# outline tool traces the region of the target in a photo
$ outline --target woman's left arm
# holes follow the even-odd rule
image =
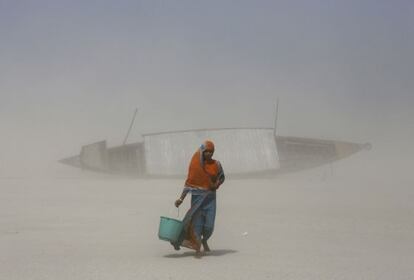
[[[217,162],[218,166],[218,172],[216,184],[216,189],[218,189],[219,188],[221,184],[223,184],[225,180],[225,175],[221,164],[218,160]]]

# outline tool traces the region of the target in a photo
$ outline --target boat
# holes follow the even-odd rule
[[[126,144],[126,137],[123,145],[108,147],[105,140],[81,146],[80,154],[59,160],[61,163],[86,170],[144,178],[180,178],[185,177],[191,157],[201,143],[207,139],[212,140],[216,146],[214,157],[220,161],[225,171],[226,176],[244,178],[272,177],[283,173],[300,171],[328,164],[348,157],[362,150],[371,150],[371,144],[332,140],[301,137],[283,136],[276,135],[275,127],[271,128],[249,127],[251,128],[224,128],[198,129],[152,133],[142,135],[143,141]]]

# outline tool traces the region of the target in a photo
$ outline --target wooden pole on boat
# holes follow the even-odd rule
[[[275,114],[274,127],[274,136],[276,137],[277,124],[278,116],[279,98],[277,98],[276,103],[276,110]]]
[[[124,146],[128,138],[134,122],[135,120],[138,109],[139,108],[136,108],[131,122],[127,133],[125,138],[124,139],[123,144]]]

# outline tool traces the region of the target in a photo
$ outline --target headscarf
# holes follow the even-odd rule
[[[206,140],[194,154],[192,157],[189,167],[187,179],[185,183],[186,186],[199,188],[208,189],[212,188],[217,179],[221,168],[217,161],[212,159],[208,162],[204,160],[203,152],[208,150],[214,152],[214,144],[211,140]]]
[[[210,151],[214,153],[215,148],[214,143],[210,140],[206,140],[200,147],[200,148],[202,152],[206,151]]]

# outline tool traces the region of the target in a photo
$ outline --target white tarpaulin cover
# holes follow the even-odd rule
[[[190,160],[193,154],[206,138],[215,142],[216,149],[213,157],[222,163],[225,173],[241,173],[262,171],[275,169],[279,169],[279,160],[273,133],[273,129],[252,128],[254,129],[232,129],[200,130],[154,134],[144,135],[145,156],[146,166],[146,173],[150,175],[184,175],[187,173]]]

